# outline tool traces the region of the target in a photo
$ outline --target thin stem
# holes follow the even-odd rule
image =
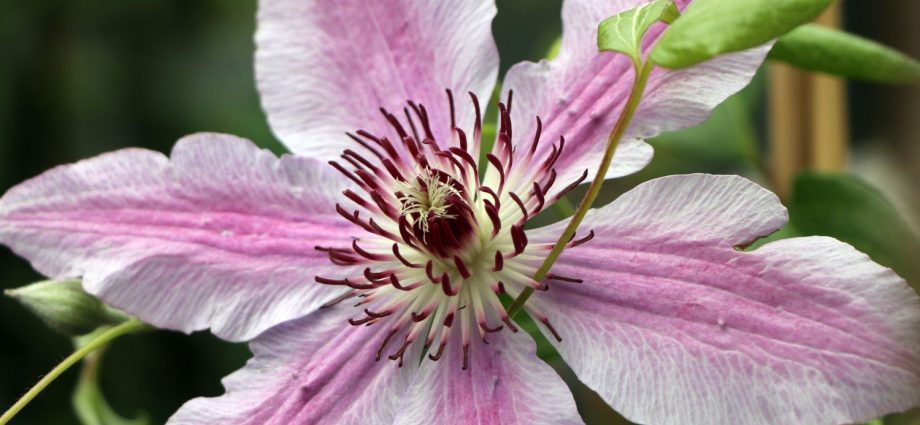
[[[46,375],[9,409],[0,417],[0,425],[5,425],[20,411],[58,377],[66,371],[73,365],[95,350],[105,345],[115,339],[121,336],[144,328],[146,325],[135,319],[130,320],[114,327],[101,334],[96,338],[74,352],[66,358]]]
[[[634,62],[635,80],[625,107],[608,138],[607,146],[600,166],[587,192],[581,201],[567,226],[533,277],[538,283],[544,279],[568,243],[573,237],[578,227],[598,195],[602,186],[618,145],[629,125],[639,104],[653,66],[650,62],[640,64]],[[529,287],[524,289],[508,308],[508,315],[513,318],[521,309],[534,290]]]

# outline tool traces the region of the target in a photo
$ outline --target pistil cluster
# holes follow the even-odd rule
[[[360,130],[349,135],[356,144],[355,150],[345,149],[340,160],[329,163],[356,184],[356,189],[342,192],[350,203],[335,205],[339,214],[365,231],[353,240],[350,247],[315,247],[327,253],[332,263],[364,271],[342,279],[316,277],[316,282],[350,288],[336,303],[355,298],[357,315],[348,322],[354,326],[382,326],[388,334],[376,353],[378,360],[385,356],[402,364],[405,354],[418,340],[432,361],[441,358],[454,330],[458,328],[464,357],[463,369],[468,368],[470,344],[473,334],[487,342],[487,335],[505,329],[517,332],[499,297],[505,294],[514,298],[526,287],[548,291],[548,284],[531,279],[552,243],[529,243],[524,228],[526,222],[582,182],[588,173],[559,190],[550,191],[557,185],[555,166],[566,145],[562,137],[548,149],[539,150],[542,124],[538,117],[532,142],[521,150],[512,147],[511,94],[499,107],[499,127],[494,148],[485,157],[488,162],[481,177],[478,162],[482,139],[482,119],[478,97],[469,93],[475,112],[474,128],[470,136],[457,126],[453,94],[446,91],[450,109],[450,140],[442,141],[434,137],[426,108],[409,100],[400,117],[381,108],[382,117],[393,130],[389,137]],[[561,341],[546,315],[528,303],[525,310]],[[574,283],[580,280],[549,274],[548,279]],[[593,238],[593,233],[570,243],[573,247]]]

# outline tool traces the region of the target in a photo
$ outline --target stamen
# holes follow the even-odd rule
[[[573,278],[567,277],[551,273],[547,274],[547,279],[555,280],[574,283],[583,283],[583,279]]]
[[[499,126],[493,151],[485,156],[491,174],[480,180],[479,159],[482,135],[482,111],[476,94],[468,93],[476,115],[471,134],[458,127],[458,111],[452,90],[445,90],[447,107],[436,112],[439,117],[449,112],[449,125],[446,140],[436,140],[427,106],[410,101],[395,114],[380,108],[390,138],[360,130],[346,134],[362,148],[344,149],[340,159],[329,164],[358,186],[341,192],[352,204],[336,203],[335,212],[361,230],[348,247],[314,247],[327,254],[333,264],[352,267],[343,277],[315,277],[316,283],[350,288],[325,306],[335,305],[353,297],[360,314],[347,320],[351,326],[375,326],[388,331],[376,354],[377,361],[384,356],[391,339],[400,334],[400,347],[386,357],[403,364],[405,359],[415,360],[413,341],[423,337],[425,350],[438,346],[427,354],[432,361],[439,360],[458,331],[465,370],[471,365],[470,341],[477,334],[488,345],[487,334],[517,329],[498,297],[504,294],[514,296],[527,287],[546,291],[548,280],[577,283],[582,280],[550,273],[543,283],[532,279],[536,259],[545,254],[543,242],[530,247],[524,226],[528,220],[583,181],[588,173],[559,192],[550,193],[557,179],[556,165],[565,149],[565,139],[560,136],[558,143],[540,147],[544,122],[536,116],[536,126],[526,153],[513,146],[512,92],[507,92],[507,102],[499,105]],[[562,339],[543,315],[532,305],[524,307],[558,339]],[[586,243],[594,233],[569,243],[569,247]],[[367,123],[375,129],[380,123]]]
[[[576,247],[585,243],[593,239],[595,235],[593,229],[591,230],[590,230],[588,235],[583,238],[569,242],[566,247],[572,248]],[[573,239],[574,237],[576,235],[573,235]]]
[[[392,337],[394,335],[395,335],[398,330],[399,329],[392,329],[387,335],[378,350],[376,354],[376,356],[375,360],[378,361],[381,359],[383,351]]]

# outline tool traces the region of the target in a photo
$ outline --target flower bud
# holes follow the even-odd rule
[[[115,324],[125,320],[126,316],[107,307],[99,300],[84,291],[79,280],[56,281],[49,280],[6,291],[6,295],[16,299],[35,314],[54,330],[69,336],[76,336],[89,333],[101,326]]]

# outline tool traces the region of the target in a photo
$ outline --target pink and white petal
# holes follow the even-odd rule
[[[543,150],[548,151],[551,144],[564,135],[567,147],[556,166],[560,181],[568,184],[588,169],[590,180],[596,170],[609,135],[625,104],[635,77],[630,61],[625,55],[609,52],[598,52],[596,44],[597,25],[605,18],[644,4],[648,0],[565,0],[562,11],[563,33],[561,49],[556,59],[537,63],[523,62],[511,67],[505,79],[503,89],[515,91],[512,113],[517,143],[529,143],[535,128],[535,115],[543,120]],[[675,71],[656,69],[650,76],[643,100],[617,152],[607,178],[618,177],[636,172],[649,163],[653,153],[651,147],[640,139],[654,136],[661,132],[691,127],[703,121],[714,107],[746,85],[762,62],[768,48],[762,47],[753,50],[724,56],[687,70]],[[646,49],[653,45],[665,27],[659,23],[651,29],[645,40]],[[690,0],[678,1],[679,7],[684,8]]]
[[[859,422],[920,404],[920,299],[894,272],[877,264],[848,245],[830,238],[814,237],[780,240],[749,252],[734,249],[780,228],[787,214],[775,196],[741,177],[694,175],[662,178],[643,184],[606,207],[592,211],[582,226],[594,229],[598,237],[584,245],[566,251],[552,272],[585,280],[582,284],[554,283],[546,295],[533,297],[534,304],[550,314],[551,323],[564,339],[556,347],[578,377],[627,418],[642,423],[772,424],[777,423],[839,424]],[[535,237],[546,240],[560,231],[556,225],[533,232]]]
[[[382,324],[371,326],[352,326],[346,321],[352,310],[342,305],[317,311],[309,316],[279,325],[253,340],[250,345],[254,357],[244,367],[222,380],[227,393],[216,398],[196,398],[186,403],[168,421],[168,425],[202,425],[223,424],[227,425],[350,424],[391,425],[405,400],[407,384],[415,368],[410,361],[400,369],[395,362],[386,359],[375,361],[376,352],[387,333]]]
[[[471,341],[469,368],[463,371],[463,353],[459,337],[449,344],[443,358],[436,362],[424,359],[408,388],[406,397],[394,424],[399,425],[423,425],[433,423],[448,425],[483,424],[523,425],[536,424],[556,425],[561,424],[583,424],[570,391],[562,380],[550,366],[537,357],[533,340],[523,332],[502,331],[488,336],[489,345],[476,338]]]
[[[280,158],[242,139],[224,135],[197,134],[178,141],[170,159],[160,153],[139,149],[126,149],[51,170],[8,191],[0,200],[0,241],[31,262],[39,272],[56,279],[82,277],[87,291],[155,326],[189,332],[210,327],[216,334],[231,340],[246,340],[281,322],[305,315],[336,296],[339,292],[314,282],[315,273],[334,275],[342,268],[332,266],[325,254],[315,250],[315,245],[348,245],[350,225],[334,213],[335,198],[348,185],[327,165],[315,160],[288,156]]]
[[[379,136],[395,137],[378,109],[382,107],[401,117],[408,99],[423,104],[429,113],[435,138],[442,142],[449,140],[450,116],[445,90],[452,89],[456,100],[460,128],[472,128],[473,108],[466,93],[474,92],[483,103],[489,99],[498,73],[498,55],[491,31],[491,21],[497,11],[492,0],[454,2],[431,0],[366,1],[362,0],[261,0],[258,16],[256,67],[258,85],[269,121],[276,135],[295,153],[325,159],[335,158],[349,142],[344,133],[363,129]]]

